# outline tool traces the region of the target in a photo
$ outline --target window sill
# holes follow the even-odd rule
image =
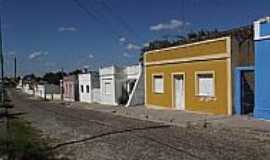
[[[152,92],[155,94],[164,94],[164,92]]]

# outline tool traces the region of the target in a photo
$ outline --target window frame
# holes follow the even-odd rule
[[[80,86],[81,92],[82,93],[84,93],[84,85],[82,85]]]
[[[161,94],[165,93],[165,82],[164,73],[159,73],[155,74],[152,74],[152,92],[156,94]],[[155,90],[155,77],[157,77],[158,76],[162,77],[163,83],[162,82],[163,87],[162,85],[162,91],[158,92]]]
[[[90,93],[90,86],[88,85],[86,85],[86,93]]]
[[[198,71],[196,72],[195,73],[195,96],[202,97],[211,97],[209,98],[214,97],[212,98],[216,97],[216,78],[215,71]],[[211,74],[213,79],[213,95],[200,95],[199,90],[199,75],[208,75]]]
[[[107,82],[109,81],[106,82],[105,80],[104,85],[104,94],[107,95],[111,95],[112,93],[112,92],[111,90],[108,94],[106,87],[106,83],[108,85],[109,84],[112,88],[112,82]]]

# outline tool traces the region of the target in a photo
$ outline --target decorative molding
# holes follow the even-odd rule
[[[201,41],[187,44],[175,46],[161,49],[154,50],[146,52],[145,51],[145,55],[151,53],[159,52],[163,51],[174,50],[172,49],[184,48],[200,44],[203,44],[213,42],[224,40],[227,40],[231,38],[229,36],[225,36],[227,37],[224,37],[212,39]]]
[[[203,61],[210,60],[223,59],[230,58],[230,56],[228,55],[230,52],[227,53],[225,53],[210,55],[202,56],[186,58],[183,58],[171,60],[165,60],[154,62],[145,62],[145,63],[146,66],[153,65],[171,64],[176,63],[181,63],[185,62],[185,63],[189,62],[198,61]]]

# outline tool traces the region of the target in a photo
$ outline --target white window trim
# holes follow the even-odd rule
[[[85,89],[86,87],[86,93],[90,93],[90,85],[86,85]]]
[[[80,87],[81,93],[84,93],[84,85],[81,85]]]
[[[254,22],[254,40],[259,40],[257,41],[262,40],[270,39],[270,35],[264,35],[266,36],[261,35],[261,33],[260,29],[262,24],[266,23],[270,23],[269,17],[268,19],[262,19]]]
[[[162,94],[166,91],[163,91],[165,90],[165,86],[164,73],[160,73],[156,74],[152,74],[152,92],[156,94]],[[155,76],[161,76],[163,80],[163,90],[162,91],[158,92],[155,91],[155,85],[154,80]]]
[[[211,97],[215,98],[216,96],[216,80],[215,71],[196,71],[195,74],[195,96],[202,97]],[[213,89],[213,95],[209,96],[204,95],[200,95],[199,90],[199,83],[198,85],[199,81],[198,76],[199,75],[201,74],[212,74],[213,76],[213,82],[214,80]]]
[[[172,107],[175,108],[176,108],[175,101],[175,88],[174,77],[177,75],[183,76],[183,84],[184,96],[183,94],[184,98],[183,96],[184,102],[183,101],[184,105],[184,108],[186,108],[186,104],[185,106],[186,100],[185,101],[186,95],[186,88],[185,84],[186,86],[186,80],[185,82],[186,77],[185,72],[175,72],[171,73],[171,82],[172,86],[171,84],[172,98]]]

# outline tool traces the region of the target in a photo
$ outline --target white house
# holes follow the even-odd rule
[[[126,85],[129,98],[125,106],[127,107],[144,104],[145,96],[145,90],[144,72],[143,65],[141,64],[137,65],[135,65],[126,67],[125,71],[126,79]]]
[[[134,66],[129,66],[122,68],[115,66],[113,66],[102,68],[101,67],[99,71],[100,75],[100,103],[110,105],[119,105],[119,104],[127,106],[127,107],[132,105],[143,104],[144,100],[144,82],[142,83],[138,83],[140,79],[141,76],[143,76],[142,71],[143,70],[141,65],[132,65]],[[142,89],[143,90],[139,90],[137,89]],[[138,96],[141,95],[143,96]]]
[[[34,94],[34,90],[31,85],[30,83],[27,83],[23,84],[23,92],[28,93],[26,94],[33,95]]]
[[[99,77],[99,73],[97,72],[91,71],[91,72],[80,74],[78,75],[79,87],[79,99],[82,103],[83,102],[91,103],[99,101],[99,90],[100,86]]]
[[[60,100],[61,98],[60,90],[60,86],[53,84],[49,84],[45,82],[41,82],[43,83],[40,83],[35,86],[35,90],[34,93],[36,97],[39,97],[46,100]]]
[[[35,95],[35,96],[43,98],[45,98],[45,85],[43,84],[38,84],[35,88],[35,93],[34,91]]]
[[[22,89],[23,87],[23,81],[24,80],[20,79],[18,85],[15,87],[18,89]]]
[[[119,99],[121,95],[122,85],[124,80],[123,71],[122,69],[116,66],[111,66],[109,67],[101,68],[99,69],[100,79],[100,102],[101,104],[114,105],[118,105]]]

